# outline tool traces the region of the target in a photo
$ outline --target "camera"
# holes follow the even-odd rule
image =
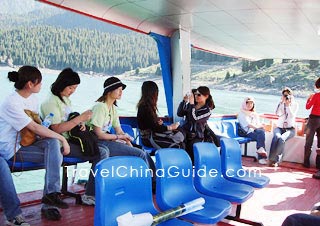
[[[287,100],[291,100],[292,96],[291,98],[291,95],[284,95],[285,99]]]

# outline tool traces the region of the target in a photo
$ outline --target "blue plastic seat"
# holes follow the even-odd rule
[[[244,155],[242,156],[253,158],[256,162],[256,157],[254,156],[248,156],[247,152],[248,146],[247,148],[247,144],[253,141],[251,138],[247,137],[242,137],[238,135],[238,132],[239,122],[233,120],[231,121],[223,121],[222,124],[223,129],[223,133],[222,137],[231,138],[232,138],[238,141],[239,144],[244,144]]]
[[[146,164],[141,158],[130,156],[118,156],[105,159],[99,162],[96,167],[97,172],[96,179],[96,202],[94,218],[94,226],[117,226],[116,218],[130,211],[134,214],[149,212],[154,215],[158,213],[154,206],[152,199],[151,181],[151,177],[149,173],[145,174],[149,169]],[[173,219],[157,225],[161,226],[191,226],[192,224],[177,219]],[[134,173],[130,174],[130,169],[137,169],[138,172],[143,172],[142,174],[138,173]]]
[[[221,167],[221,160],[220,156],[219,151],[216,146],[212,143],[203,142],[201,143],[195,143],[194,146],[195,164],[195,168],[196,172],[203,172],[206,176],[201,175],[203,174],[195,174],[194,184],[196,188],[200,193],[219,198],[225,199],[233,203],[243,203],[253,195],[254,190],[251,186],[243,184],[232,182],[224,178],[222,174]],[[214,175],[210,175],[210,171],[215,172]]]
[[[226,218],[232,220],[251,225],[263,225],[260,223],[254,222],[249,220],[240,218],[241,210],[241,204],[243,203],[251,197],[252,197],[254,190],[251,186],[244,184],[233,182],[228,180],[223,177],[221,167],[221,159],[219,151],[215,145],[212,143],[201,142],[203,143],[194,143],[195,168],[196,172],[202,172],[200,173],[196,173],[195,176],[194,183],[196,188],[200,193],[211,196],[224,199],[236,204],[237,204],[236,216],[229,216]]]
[[[258,188],[262,188],[269,184],[270,179],[266,176],[262,175],[257,171],[253,172],[243,169],[242,164],[241,153],[241,149],[239,143],[235,139],[229,138],[221,138],[220,143],[221,141],[221,153],[222,173],[225,178],[231,181],[247,184],[253,187]]]
[[[13,161],[8,160],[7,162],[12,172],[16,172],[32,170],[43,169],[45,167],[44,163],[25,162],[17,162],[17,160],[14,164]]]
[[[251,142],[252,140],[251,138],[247,137],[242,137],[238,135],[238,129],[239,123],[234,121],[235,122],[229,122],[225,121],[221,124],[223,124],[223,129],[225,132],[223,133],[227,135],[225,137],[229,138],[233,138],[239,142],[239,144]]]
[[[184,149],[172,148],[165,148],[163,149],[159,149],[156,153],[156,166],[158,174],[156,181],[156,198],[158,206],[161,210],[166,210],[178,206],[182,204],[201,197],[205,199],[204,209],[193,212],[180,217],[182,219],[188,220],[199,223],[210,224],[214,224],[222,220],[230,213],[231,207],[231,202],[222,199],[216,198],[201,194],[195,189],[193,182],[193,170],[190,158]]]

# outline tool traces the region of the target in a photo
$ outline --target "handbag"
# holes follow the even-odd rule
[[[242,137],[243,137],[247,136],[247,131],[245,131],[239,124],[238,129],[238,135]]]
[[[20,139],[20,144],[23,146],[28,146],[32,144],[36,141],[37,138],[35,133],[26,127],[25,127],[20,131],[21,141]],[[25,113],[35,122],[39,124],[41,124],[42,121],[41,120],[39,114],[30,110],[24,109]]]
[[[154,147],[158,149],[162,148],[163,144],[162,146],[161,143],[164,142],[166,147],[183,147],[183,142],[185,138],[183,133],[181,131],[177,130],[172,131],[170,130],[171,131],[166,131],[162,133],[154,132],[152,132],[150,138],[150,142],[152,145]],[[165,143],[163,139],[167,140]],[[156,138],[160,138],[159,140]],[[169,146],[168,144],[169,142]]]

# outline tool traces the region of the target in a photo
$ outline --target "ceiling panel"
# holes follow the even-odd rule
[[[153,32],[170,37],[178,28],[190,32],[191,43],[197,47],[224,54],[254,59],[267,58],[281,58],[320,59],[320,45],[320,0],[89,0],[38,0],[45,2],[89,16],[103,20],[145,33]]]

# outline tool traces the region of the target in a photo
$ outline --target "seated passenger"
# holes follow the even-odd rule
[[[246,97],[242,103],[240,111],[238,115],[238,120],[241,127],[245,132],[246,134],[243,136],[248,137],[257,142],[256,147],[257,148],[258,160],[259,164],[267,164],[267,153],[265,150],[265,131],[262,124],[260,123],[259,116],[254,109],[255,107],[254,99],[251,97]]]
[[[211,114],[211,110],[215,108],[215,106],[209,88],[205,86],[200,86],[189,95],[187,93],[184,97],[183,100],[180,104],[177,111],[177,115],[180,117],[184,117],[185,121],[181,127],[183,130],[186,138],[185,141],[186,145],[186,149],[193,163],[194,158],[193,149],[193,144],[197,142],[203,142],[205,138],[205,131],[208,120]]]
[[[184,148],[183,142],[184,138],[183,134],[178,132],[177,129],[180,123],[174,123],[170,125],[164,125],[162,120],[158,118],[157,113],[158,87],[156,83],[152,81],[145,81],[142,86],[141,91],[141,97],[137,105],[138,110],[137,115],[137,120],[140,131],[142,138],[142,142],[145,146],[157,148],[157,149],[162,148],[172,147],[179,148]],[[181,139],[175,140],[174,136],[178,137]]]
[[[65,138],[59,134],[52,131],[34,121],[26,114],[24,110],[31,110],[38,113],[38,103],[37,98],[32,94],[40,92],[42,77],[41,72],[36,68],[32,66],[22,66],[18,72],[14,71],[8,73],[9,80],[14,83],[15,91],[4,100],[0,108],[0,199],[8,225],[16,225],[29,226],[22,217],[22,212],[20,208],[20,202],[17,196],[8,164],[3,160],[8,160],[20,162],[24,161],[38,163],[44,163],[46,169],[42,203],[43,203],[42,210],[49,211],[54,211],[57,215],[57,219],[62,217],[56,207],[63,208],[68,208],[68,204],[60,199],[60,170],[62,162],[62,154],[65,155],[69,154],[70,150],[69,144]],[[28,129],[41,137],[29,146],[20,146],[21,137],[19,131],[25,128],[29,128]],[[60,141],[63,147],[63,152],[61,154]]]
[[[117,100],[121,99],[122,91],[127,87],[117,77],[111,77],[105,80],[103,87],[104,89],[102,96],[98,98],[97,103],[92,110],[93,114],[89,124],[92,129],[99,139],[98,143],[106,145],[109,149],[111,158],[113,156],[136,156],[141,158],[148,164],[151,169],[155,170],[154,162],[148,154],[143,150],[139,148],[132,146],[131,141],[131,137],[123,132],[121,127],[119,118],[116,107]],[[114,129],[116,134],[111,134],[111,128]]]
[[[277,122],[277,126],[272,133],[274,133],[270,149],[269,158],[269,166],[277,166],[281,159],[280,159],[285,147],[285,142],[291,138],[294,137],[296,132],[295,127],[295,122],[296,116],[298,109],[298,104],[295,100],[291,89],[286,87],[286,88],[282,90],[282,94],[281,101],[278,105],[276,111],[276,115],[280,116]]]
[[[70,68],[67,68],[61,71],[61,72],[55,81],[51,86],[51,92],[48,98],[41,105],[41,113],[43,118],[50,113],[54,114],[50,128],[54,131],[60,134],[69,139],[69,136],[67,132],[71,130],[76,126],[80,125],[81,130],[87,130],[84,123],[90,119],[93,113],[89,110],[84,112],[79,116],[75,117],[68,121],[69,114],[72,113],[72,106],[71,101],[69,98],[76,90],[80,82],[80,78],[78,74]],[[81,159],[90,161],[92,164],[91,168],[94,173],[95,166],[100,160],[108,157],[109,153],[108,149],[104,144],[100,144],[96,156],[86,156],[84,155],[80,145],[73,143],[69,140],[70,148],[70,152],[66,157],[76,157]],[[95,178],[92,172],[90,171],[85,193],[82,197],[82,202],[87,205],[95,205]]]

